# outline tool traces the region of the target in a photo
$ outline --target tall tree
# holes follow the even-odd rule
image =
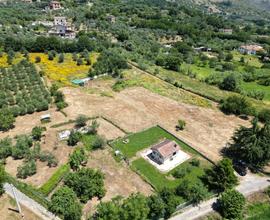
[[[73,191],[73,190],[66,186],[62,186],[64,187],[61,187],[53,194],[51,198],[51,202],[49,208],[50,211],[63,217],[64,220],[80,220],[81,218],[82,212],[82,208],[77,199],[76,195]]]
[[[233,165],[231,160],[227,158],[224,158],[215,166],[213,168],[206,171],[206,175],[204,177],[208,183],[211,188],[218,191],[223,191],[227,189],[229,189],[236,185],[238,182],[238,180],[234,173]]]
[[[227,150],[228,154],[233,158],[245,161],[248,167],[254,170],[260,169],[267,164],[270,160],[270,123],[266,123],[263,127],[259,127],[257,119],[254,119],[251,127],[240,127],[235,133],[233,137],[233,141]]]

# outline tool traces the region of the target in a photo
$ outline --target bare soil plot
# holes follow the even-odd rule
[[[137,174],[133,172],[127,167],[126,167],[121,163],[117,163],[113,157],[112,158],[111,152],[107,149],[103,150],[99,150],[91,152],[88,162],[87,167],[100,169],[105,175],[105,187],[107,191],[105,197],[101,200],[107,201],[114,197],[118,195],[126,197],[133,193],[140,192],[146,195],[151,194],[152,190],[151,186],[147,183],[142,180]]]
[[[7,195],[5,193],[4,195],[0,197],[0,216],[1,220],[21,220],[22,218],[20,214],[16,211],[17,209],[15,201]],[[22,206],[22,211],[24,215],[24,219],[31,220],[40,220],[43,219],[39,217],[26,208],[27,207]]]
[[[13,137],[17,135],[30,133],[33,127],[43,125],[41,126],[46,126],[48,127],[53,124],[61,122],[66,120],[64,115],[60,112],[53,108],[46,111],[40,112],[36,112],[32,114],[29,114],[24,116],[20,116],[16,118],[15,127],[12,129],[6,132],[0,132],[0,139],[1,139],[8,136]],[[53,120],[49,123],[43,124],[41,124],[40,117],[45,114],[49,114],[47,113],[51,114],[51,120]]]
[[[51,167],[53,168],[48,167],[46,162],[42,162],[38,161],[36,162],[37,166],[37,173],[34,175],[23,180],[22,181],[30,184],[34,186],[38,187],[42,186],[61,165],[67,163],[69,155],[73,150],[74,148],[67,146],[65,142],[59,142],[57,138],[57,133],[59,132],[55,129],[50,129],[46,131],[46,132],[41,143],[41,150],[44,151],[48,151],[54,154],[58,160],[58,166],[56,167]],[[6,162],[5,168],[8,173],[15,177],[17,172],[17,167],[21,165],[23,162],[23,160],[14,160],[10,157],[9,157]]]
[[[79,114],[85,114],[89,116],[103,115],[111,120],[122,128],[128,131],[135,132],[151,127],[154,125],[159,124],[185,141],[212,160],[217,161],[220,157],[220,151],[230,139],[235,129],[241,125],[247,125],[250,123],[233,116],[229,116],[225,115],[217,109],[204,108],[192,105],[181,103],[175,101],[151,92],[143,88],[135,88],[127,89],[119,93],[114,93],[113,97],[106,97],[95,94],[90,94],[79,88],[65,88],[62,90],[66,96],[66,100],[69,105],[65,110],[69,116],[74,118]],[[178,119],[186,120],[186,130],[176,133],[175,129]]]

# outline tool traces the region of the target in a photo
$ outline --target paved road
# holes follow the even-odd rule
[[[26,207],[34,213],[44,220],[59,220],[61,219],[57,217],[35,201],[24,194],[14,187],[13,189],[14,189],[16,196],[20,204],[25,206]],[[7,194],[13,198],[14,198],[14,194],[11,185],[7,183],[4,184],[4,189]]]
[[[248,196],[256,192],[264,189],[270,186],[270,178],[265,177],[261,177],[257,175],[248,174],[248,175],[243,178],[243,176],[240,180],[240,185],[235,188],[245,196]],[[185,209],[183,209],[182,213],[177,215],[170,218],[170,220],[193,220],[204,216],[209,213],[213,211],[213,207],[212,209],[213,204],[217,201],[217,197],[213,198],[200,204],[199,206],[195,207],[189,207]]]

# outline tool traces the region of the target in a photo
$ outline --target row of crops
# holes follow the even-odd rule
[[[33,64],[23,59],[20,63],[16,64],[9,68],[4,68],[0,69],[0,109],[5,109],[7,108],[11,110],[15,117],[19,115],[31,114],[36,111],[40,111],[47,110],[51,101],[51,97],[50,93],[45,86],[42,78],[37,71]]]

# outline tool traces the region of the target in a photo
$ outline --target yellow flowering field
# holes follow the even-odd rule
[[[64,54],[64,62],[62,63],[58,63],[58,54],[52,61],[48,60],[48,55],[43,53],[30,53],[29,55],[30,61],[34,63],[37,56],[41,57],[41,62],[37,64],[45,74],[49,78],[56,81],[60,82],[66,85],[70,85],[71,84],[70,80],[76,78],[81,78],[86,77],[89,70],[93,64],[96,60],[98,55],[97,53],[91,53],[89,59],[90,57],[91,64],[90,66],[83,63],[82,65],[78,66],[76,62],[72,60],[72,54]]]
[[[72,61],[72,55],[73,54],[69,53],[64,54],[64,62],[62,63],[58,63],[58,59],[59,55],[58,55],[53,59],[55,60],[48,60],[48,55],[43,53],[29,53],[29,58],[30,62],[35,63],[35,59],[39,56],[41,59],[40,63],[36,63],[36,64],[45,74],[49,79],[62,83],[65,85],[71,85],[71,80],[77,78],[82,78],[87,76],[88,72],[92,65],[96,62],[98,55],[98,53],[90,53],[89,58],[91,62],[91,65],[86,65],[84,60],[82,65],[78,66],[76,61]],[[7,54],[3,54],[3,55],[0,59],[0,67],[8,67],[7,60]],[[13,64],[17,63],[23,58],[23,54],[16,53],[16,55],[13,61]]]
[[[0,58],[0,67],[4,67],[4,68],[9,66],[7,62],[7,55],[5,52]],[[22,54],[18,53],[17,52],[14,58],[12,63],[15,64],[19,62],[23,57]]]

